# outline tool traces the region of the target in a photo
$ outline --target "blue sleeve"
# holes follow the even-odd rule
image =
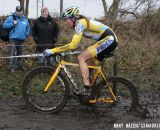
[[[26,31],[27,37],[28,37],[30,33],[30,27],[28,19],[27,22]]]
[[[10,16],[4,21],[3,25],[3,29],[4,28],[8,29],[13,27],[14,25],[13,21],[13,17],[11,16]]]

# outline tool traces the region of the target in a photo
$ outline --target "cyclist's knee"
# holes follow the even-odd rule
[[[89,57],[87,52],[85,52],[81,53],[78,57],[78,61],[85,61],[86,62],[89,58],[90,60],[90,55]]]
[[[82,52],[78,57],[79,62],[81,60],[82,60],[86,61],[92,58],[95,58],[90,54],[91,53],[87,51],[89,50],[86,50]]]
[[[84,61],[85,60],[83,54],[80,54],[78,57],[78,61],[82,61],[83,60]]]

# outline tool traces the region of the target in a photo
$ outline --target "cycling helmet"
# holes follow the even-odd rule
[[[61,18],[65,19],[68,18],[72,18],[73,17],[78,18],[79,16],[79,12],[78,7],[74,6],[73,6],[69,8],[68,8],[61,13]]]

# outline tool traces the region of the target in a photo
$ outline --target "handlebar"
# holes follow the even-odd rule
[[[65,52],[61,53],[61,56],[70,55],[80,54],[82,52],[80,51],[75,51],[71,52]]]
[[[55,57],[55,60],[58,64],[60,61],[61,57],[63,57],[67,55],[71,55],[80,54],[82,52],[80,51],[71,51],[73,52],[70,51],[68,52],[63,52],[58,54],[54,54],[51,56]]]

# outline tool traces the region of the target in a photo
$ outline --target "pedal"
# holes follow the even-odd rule
[[[98,97],[97,102],[99,102],[112,103],[114,102],[114,100],[110,98],[99,98]]]
[[[97,101],[97,99],[93,99],[95,100],[89,100],[90,105],[91,104],[95,104]]]

